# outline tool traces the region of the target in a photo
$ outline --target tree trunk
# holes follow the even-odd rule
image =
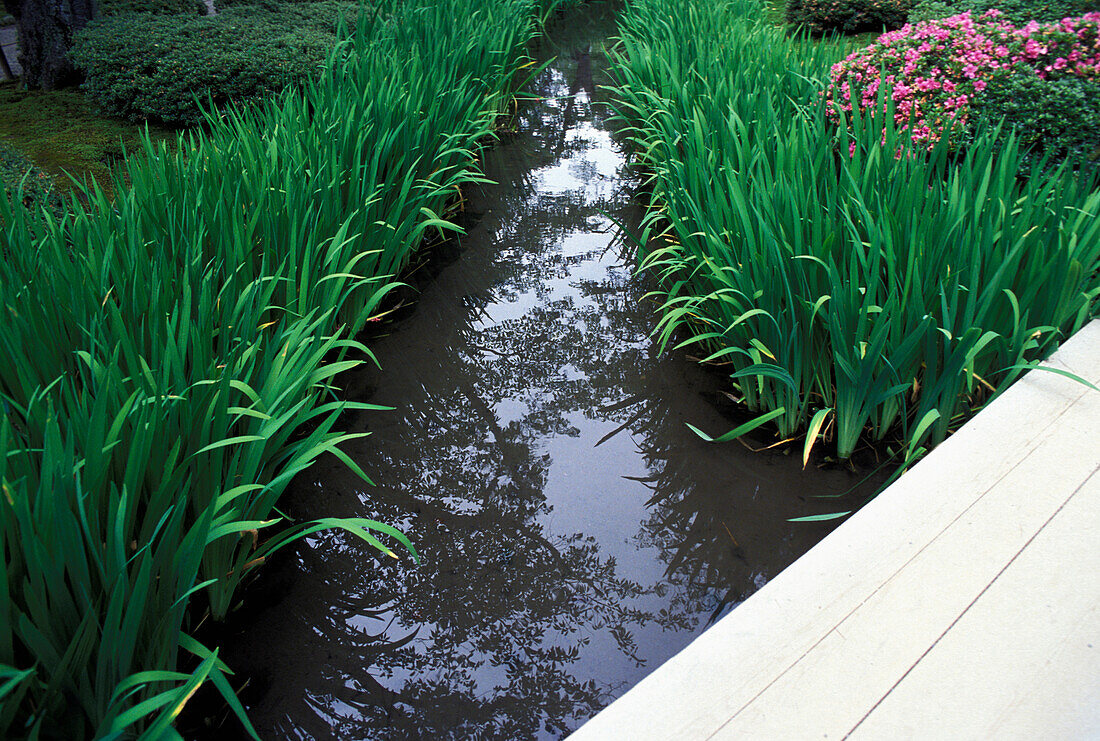
[[[15,17],[19,36],[19,62],[23,69],[23,81],[30,88],[53,89],[76,83],[80,78],[68,55],[76,32],[83,28],[95,14],[95,0],[3,0],[5,9]]]

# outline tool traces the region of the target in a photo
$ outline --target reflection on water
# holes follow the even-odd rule
[[[293,512],[370,516],[401,527],[422,551],[422,565],[385,559],[343,534],[324,534],[270,567],[248,600],[264,604],[237,619],[225,658],[251,684],[242,695],[264,738],[560,738],[693,639],[714,618],[755,590],[824,535],[828,525],[790,525],[785,518],[833,509],[811,495],[843,492],[857,482],[843,471],[803,473],[792,457],[753,455],[738,445],[707,446],[684,427],[686,420],[717,434],[732,424],[719,411],[721,382],[677,354],[660,354],[650,339],[653,310],[607,215],[636,224],[623,157],[612,139],[600,86],[605,80],[604,40],[614,32],[609,6],[596,2],[582,15],[551,29],[553,64],[531,84],[540,99],[520,109],[517,130],[486,156],[487,173],[500,184],[471,193],[462,255],[428,286],[415,312],[373,345],[383,368],[353,380],[354,395],[397,411],[346,420],[347,429],[373,434],[345,448],[376,481],[368,487],[334,463],[320,463],[295,485]]]

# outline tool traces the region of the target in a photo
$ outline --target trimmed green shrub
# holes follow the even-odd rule
[[[106,17],[122,16],[137,13],[151,13],[159,15],[206,15],[206,6],[202,0],[102,0],[98,3],[99,15]]]
[[[108,114],[130,119],[190,125],[202,120],[196,98],[218,105],[264,98],[303,78],[315,76],[336,42],[339,19],[343,14],[352,25],[359,10],[356,3],[331,1],[308,4],[230,8],[212,17],[158,16],[143,14],[94,21],[79,35],[71,55],[85,75],[84,89],[91,101]]]
[[[1051,22],[1100,10],[1100,0],[916,0],[908,19],[910,23],[951,16],[969,11],[975,18],[991,9],[998,9],[1002,14],[1001,19],[1021,27],[1030,21]]]
[[[807,29],[816,35],[834,31],[845,33],[857,33],[867,31],[879,31],[899,28],[904,24],[913,4],[913,0],[788,0],[785,13],[786,21],[793,26]]]
[[[274,5],[290,5],[313,4],[324,0],[214,0],[214,5],[218,12],[232,7],[249,6],[265,6],[270,7]]]
[[[973,107],[976,121],[994,125],[1003,119],[1005,124],[1002,136],[1007,136],[1009,130],[1015,130],[1021,145],[1033,157],[1048,156],[1055,162],[1068,159],[1091,169],[1100,167],[1100,83],[1100,77],[1091,79],[1071,76],[1044,80],[1028,70],[1016,70],[998,73],[982,96],[974,98]]]

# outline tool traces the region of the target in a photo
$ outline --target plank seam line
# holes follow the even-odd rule
[[[1007,470],[949,522],[942,529],[885,579],[831,628],[739,708],[733,714],[706,737],[708,741],[713,738],[812,652],[865,604],[875,596],[928,548],[961,519],[989,493],[1033,455],[1037,451],[1036,446]],[[1048,435],[1051,428],[1077,404],[1091,390],[1086,388],[1077,396],[1068,401],[1054,418],[1024,444],[1029,445]]]
[[[1100,470],[1099,464],[1070,494],[1067,498],[1047,519],[1040,527],[1020,548],[984,588],[971,601],[924,652],[915,661],[904,673],[842,738],[848,739],[858,728],[941,641],[1008,569],[1031,544],[1034,540]]]

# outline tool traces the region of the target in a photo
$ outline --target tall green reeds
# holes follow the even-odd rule
[[[806,431],[805,456],[824,435],[838,458],[849,458],[862,440],[901,441],[898,451],[908,463],[949,431],[1096,313],[1100,285],[1100,193],[1095,182],[1062,168],[1049,175],[1026,169],[1014,142],[1000,148],[988,136],[961,153],[914,151],[888,114],[851,122],[853,134],[829,124],[820,97],[830,66],[844,56],[841,44],[790,37],[761,21],[760,3],[744,0],[631,0],[623,17],[613,97],[639,161],[651,175],[652,203],[642,266],[660,281],[661,341],[704,346],[708,361],[725,363],[745,405],[787,439]]]
[[[429,231],[453,229],[444,213],[461,185],[478,179],[475,150],[507,103],[533,30],[536,8],[530,0],[410,0],[385,13],[364,13],[319,79],[258,108],[210,115],[207,133],[183,136],[174,149],[147,142],[117,176],[113,201],[92,183],[62,220],[0,197],[0,405],[0,565],[0,735],[5,738],[178,737],[171,723],[199,684],[210,679],[243,718],[217,651],[200,645],[190,634],[201,613],[224,616],[245,573],[288,540],[323,527],[343,526],[394,556],[377,535],[390,536],[416,555],[406,538],[384,523],[363,519],[326,519],[279,529],[276,502],[292,477],[321,455],[331,452],[359,471],[338,446],[349,437],[334,429],[343,410],[370,407],[341,400],[332,378],[371,356],[354,338]]]

